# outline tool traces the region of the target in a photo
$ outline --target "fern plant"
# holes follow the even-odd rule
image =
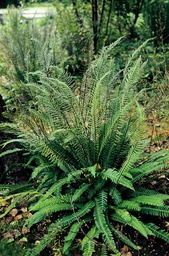
[[[140,49],[136,50],[128,61],[124,70],[117,72],[115,62],[111,57],[111,52],[120,41],[120,39],[108,47],[103,48],[98,57],[92,61],[84,77],[80,88],[76,88],[71,78],[60,69],[56,67],[56,77],[49,77],[42,73],[38,83],[22,84],[23,93],[28,94],[31,100],[18,105],[17,114],[9,116],[12,122],[7,124],[1,124],[1,129],[9,130],[18,135],[17,141],[33,156],[31,160],[36,160],[38,166],[33,170],[32,178],[38,187],[36,195],[31,198],[30,210],[33,214],[24,224],[30,228],[37,223],[50,217],[52,221],[48,228],[48,232],[35,248],[27,250],[26,255],[38,255],[46,246],[54,241],[57,234],[66,233],[62,251],[63,255],[71,255],[71,249],[77,236],[81,240],[80,247],[84,256],[93,255],[98,247],[102,256],[111,253],[121,255],[117,248],[117,239],[138,251],[140,246],[136,244],[117,227],[117,223],[121,226],[130,226],[146,238],[154,235],[169,242],[169,235],[154,224],[143,222],[141,217],[145,214],[154,216],[169,217],[169,207],[165,203],[169,196],[139,186],[139,181],[154,171],[167,166],[169,155],[167,151],[161,151],[149,156],[143,152],[147,145],[144,111],[137,101],[138,95],[134,87],[139,81],[145,66],[138,54]]]
[[[67,52],[62,47],[62,39],[57,32],[54,24],[46,24],[46,26],[40,26],[34,18],[29,22],[21,15],[21,10],[11,7],[13,8],[8,8],[8,12],[5,16],[5,25],[0,28],[1,36],[0,43],[2,50],[2,58],[4,65],[2,72],[5,77],[9,80],[13,80],[16,82],[21,81],[26,82],[31,80],[36,81],[38,80],[38,73],[32,73],[38,70],[40,70],[47,74],[48,76],[51,75],[52,70],[52,66],[58,65],[58,66],[63,64],[67,57]]]

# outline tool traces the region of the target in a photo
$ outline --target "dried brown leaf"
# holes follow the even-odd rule
[[[27,212],[28,210],[28,208],[26,207],[22,207],[21,210],[23,213]]]
[[[18,211],[18,209],[17,208],[13,208],[9,213],[11,216],[15,217],[17,215]]]
[[[120,250],[120,251],[122,254],[126,254],[128,251],[128,246],[124,245]]]
[[[12,215],[11,217],[7,217],[6,216],[5,221],[7,224],[10,223],[13,219]]]
[[[6,201],[2,201],[1,203],[0,201],[0,206],[5,207],[3,206],[8,206],[10,204]]]
[[[132,256],[132,253],[130,252],[126,252],[128,253],[124,254],[124,256]]]
[[[17,221],[23,218],[22,214],[19,214],[15,216],[14,219],[16,221]]]
[[[28,218],[30,218],[32,215],[32,213],[28,212],[23,212],[22,216],[23,214],[23,217]]]
[[[24,235],[28,233],[30,233],[30,229],[26,227],[25,226],[22,230],[22,234]]]
[[[14,236],[15,235],[9,232],[7,232],[3,234],[3,237],[6,238],[13,238]]]

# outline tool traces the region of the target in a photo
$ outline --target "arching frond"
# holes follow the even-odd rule
[[[87,190],[88,190],[91,185],[92,184],[82,184],[80,188],[76,190],[74,194],[72,196],[71,201],[73,202],[79,199],[80,196]]]
[[[99,178],[95,181],[94,186],[90,192],[89,197],[90,200],[93,196],[97,195],[97,192],[100,191],[101,188],[104,187],[104,186],[106,182],[105,180]]]
[[[58,220],[57,225],[61,227],[63,227],[67,225],[69,225],[75,221],[80,221],[83,216],[87,215],[95,205],[94,201],[90,201],[84,205],[79,211],[77,211],[74,213],[70,215],[65,216],[60,220]]]
[[[141,209],[141,207],[137,201],[135,202],[136,201],[122,200],[124,201],[120,204],[118,204],[118,206],[121,210],[123,208],[124,209],[132,211],[138,211],[138,213]]]
[[[82,244],[83,256],[87,256],[92,255],[92,254],[95,250],[96,245],[97,245],[95,240],[93,239],[98,238],[99,233],[100,233],[96,227],[97,226],[93,226],[88,232],[84,238],[83,237]]]
[[[116,213],[112,214],[113,221],[114,220],[119,221],[121,223],[125,225],[127,224],[128,225],[135,229],[140,233],[146,238],[148,238],[148,235],[152,235],[152,233],[150,229],[141,221],[137,218],[129,213],[129,212],[125,210],[118,209],[117,208]]]
[[[130,180],[129,180],[123,176],[121,175],[122,174],[113,169],[108,169],[103,173],[103,177],[106,179],[109,178],[112,182],[116,184],[120,184],[124,186],[125,187],[130,188],[128,189],[134,190],[134,188]]]
[[[108,206],[108,196],[106,191],[102,189],[99,193],[98,196],[98,201],[99,205],[102,210],[102,212],[105,212],[107,210]]]
[[[101,207],[100,208],[99,199],[96,199],[95,202],[94,215],[95,222],[98,229],[100,230],[104,240],[108,247],[115,252],[117,252],[116,246],[111,232],[106,221],[105,216]]]
[[[62,196],[62,195],[55,197],[57,196],[54,196],[50,198],[51,197],[47,198],[44,194],[42,198],[41,196],[41,199],[37,200],[39,201],[35,203],[35,204],[30,207],[30,211],[35,211],[42,210],[42,209],[47,207],[49,206],[53,206],[59,204],[65,203],[69,203],[70,201],[70,195],[68,195]]]
[[[148,204],[146,205],[162,206],[164,205],[164,200],[165,200],[169,199],[169,195],[162,194],[158,195],[159,194],[155,195],[148,195],[150,196],[143,195],[136,197],[132,199],[134,202],[139,203],[143,205],[144,205]]]
[[[120,191],[114,186],[115,187],[110,188],[109,192],[110,190],[110,195],[113,200],[115,205],[120,205],[121,204],[123,200],[122,199],[122,195]]]
[[[111,224],[111,229],[116,237],[121,240],[124,244],[126,244],[132,248],[136,250],[139,250],[139,247],[134,243],[125,235],[120,231],[117,229],[115,229]]]
[[[141,213],[144,214],[155,216],[159,216],[163,218],[169,217],[169,206],[165,205],[163,206],[154,207],[152,206],[142,206],[141,209]]]
[[[148,227],[152,232],[155,236],[161,239],[162,239],[168,243],[169,239],[169,233],[164,230],[160,229],[159,227],[152,223],[148,223],[147,225]]]
[[[70,203],[65,203],[57,204],[56,202],[56,204],[44,206],[44,207],[32,215],[25,223],[25,225],[29,227],[29,228],[33,225],[39,222],[44,219],[51,214],[57,212],[65,211],[69,210],[70,212],[72,209],[72,205],[71,207]]]
[[[67,235],[64,239],[64,243],[63,252],[64,253],[69,249],[77,234],[80,228],[83,223],[83,221],[79,221],[81,222],[75,222],[71,227],[68,234]]]

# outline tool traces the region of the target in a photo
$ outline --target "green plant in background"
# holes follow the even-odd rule
[[[169,5],[169,1],[167,0],[166,1],[162,0],[157,0],[159,1],[145,1],[143,15],[144,13],[145,20],[147,23],[152,37],[153,35],[155,44],[157,46],[162,43],[160,42],[167,43],[169,42],[168,33],[169,26],[168,24],[168,20],[169,16],[168,15]]]
[[[55,21],[56,30],[63,42],[62,47],[68,51],[68,57],[64,64],[64,69],[73,75],[79,77],[85,72],[89,62],[91,54],[92,48],[92,31],[89,20],[90,7],[84,2],[80,4],[74,1],[75,6],[70,3],[72,2],[66,4],[59,1],[54,1],[54,6],[56,10]]]
[[[20,10],[12,8],[9,8],[6,16],[5,25],[0,27],[1,33],[0,43],[2,55],[1,56],[0,73],[4,81],[1,80],[3,85],[3,90],[1,90],[1,94],[5,97],[7,103],[15,110],[17,106],[19,99],[22,102],[31,100],[28,96],[22,93],[22,89],[21,82],[39,81],[39,70],[48,76],[55,76],[55,66],[63,66],[68,57],[67,51],[62,48],[62,40],[59,36],[53,24],[49,23],[42,27],[39,24],[36,20],[27,21],[26,19],[21,16]],[[48,17],[45,18],[48,20]]]
[[[67,57],[67,52],[61,47],[62,43],[61,39],[58,35],[53,25],[49,23],[42,27],[38,25],[36,20],[27,21],[21,14],[20,10],[12,8],[8,8],[8,12],[5,18],[5,25],[1,27],[1,35],[0,42],[4,58],[4,62],[6,62],[6,69],[9,71],[5,73],[4,66],[1,72],[3,76],[4,73],[7,78],[16,82],[21,81],[25,82],[32,80],[38,80],[38,74],[33,76],[32,73],[33,72],[41,70],[48,75],[51,75],[52,70],[52,66],[62,65]],[[48,20],[48,17],[45,18]]]
[[[101,248],[100,255],[110,254],[121,255],[117,249],[118,239],[138,251],[140,247],[122,232],[120,227],[128,226],[139,232],[143,237],[156,236],[168,242],[169,235],[153,223],[148,223],[142,219],[142,215],[148,215],[164,217],[169,217],[169,208],[165,203],[169,196],[146,188],[139,182],[154,171],[167,166],[169,155],[167,151],[160,151],[154,154],[147,155],[143,152],[147,145],[144,113],[142,108],[136,100],[139,96],[136,92],[136,86],[143,73],[145,65],[137,56],[141,47],[136,50],[128,61],[123,71],[117,72],[115,60],[111,56],[113,50],[120,40],[103,49],[97,59],[93,60],[85,74],[80,88],[76,88],[71,78],[61,69],[56,67],[55,77],[50,77],[45,74],[41,73],[39,83],[22,84],[22,93],[30,96],[31,101],[18,101],[17,114],[10,116],[11,123],[1,124],[1,129],[11,130],[19,136],[15,141],[19,142],[32,156],[28,164],[36,160],[37,167],[32,171],[32,178],[37,188],[31,192],[36,194],[30,201],[30,211],[34,214],[26,221],[25,226],[29,228],[49,217],[52,221],[48,228],[48,232],[36,247],[26,250],[25,255],[38,255],[46,246],[54,241],[56,236],[65,234],[62,255],[70,255],[74,248],[75,238],[81,238],[79,248],[85,256],[92,255]],[[20,198],[25,195],[20,192]]]

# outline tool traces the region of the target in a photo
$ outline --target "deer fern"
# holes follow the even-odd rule
[[[37,181],[36,197],[30,203],[30,210],[33,214],[24,224],[30,228],[35,224],[47,218],[55,218],[48,228],[48,232],[36,247],[28,250],[26,255],[38,255],[63,229],[66,234],[63,246],[63,254],[67,255],[74,244],[75,239],[80,235],[82,239],[80,247],[84,256],[91,255],[96,251],[102,251],[105,256],[107,252],[119,254],[117,247],[118,239],[138,251],[139,245],[134,244],[128,237],[116,228],[116,222],[121,226],[130,226],[146,238],[153,235],[165,240],[168,236],[164,231],[144,222],[140,216],[147,214],[154,216],[168,217],[169,206],[165,203],[169,196],[150,190],[146,190],[142,184],[141,189],[139,181],[154,171],[166,167],[169,156],[168,151],[157,152],[148,156],[143,152],[148,143],[145,132],[145,116],[142,108],[137,101],[137,95],[135,87],[141,77],[145,66],[140,57],[136,58],[138,49],[129,60],[124,70],[117,72],[115,62],[110,53],[119,41],[103,49],[98,57],[90,63],[89,67],[85,74],[80,87],[80,93],[76,95],[76,85],[61,68],[55,67],[55,76],[48,76],[44,73],[40,73],[38,82],[22,83],[22,93],[30,96],[30,100],[22,102],[19,98],[17,112],[14,116],[9,113],[11,123],[0,125],[4,129],[16,132],[24,150],[30,153],[36,161],[37,167],[33,169],[32,179]]]

